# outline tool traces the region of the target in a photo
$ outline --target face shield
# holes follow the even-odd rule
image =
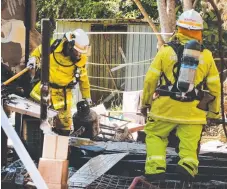
[[[75,48],[72,48],[71,52],[70,50],[70,58],[73,63],[76,63],[80,61],[81,57],[81,53],[77,50]]]
[[[84,55],[89,56],[91,52],[91,48],[89,45],[89,40],[88,36],[85,31],[84,31],[81,29],[76,29],[76,30],[72,32],[68,32],[65,34],[65,38],[67,39],[69,45],[66,45],[66,49],[68,50],[64,50],[67,52],[66,55],[69,56],[74,63],[79,61],[81,58],[81,54],[86,54]]]
[[[74,42],[72,41],[68,42],[70,41],[65,41],[63,45],[63,51],[62,51],[64,55],[64,56],[69,57],[70,57],[71,61],[74,63],[76,63],[80,61],[81,57],[81,53],[77,50],[74,47]]]

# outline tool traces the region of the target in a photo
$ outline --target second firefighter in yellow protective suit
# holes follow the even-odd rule
[[[87,61],[87,54],[89,50],[89,39],[86,33],[81,29],[74,30],[76,31],[66,33],[62,40],[51,41],[51,48],[53,51],[50,55],[50,71],[49,78],[51,101],[51,107],[58,111],[59,113],[55,123],[58,133],[64,135],[68,135],[72,124],[72,120],[71,111],[73,99],[72,98],[72,89],[78,82],[83,99],[85,99],[91,104],[90,90],[90,86],[85,65]],[[41,45],[35,49],[31,55],[28,64],[34,68],[37,66],[40,66],[41,50]],[[33,99],[40,102],[40,82],[38,82],[33,89],[30,94]]]
[[[144,84],[142,105],[143,107],[141,112],[144,113],[144,111],[148,106],[151,109],[149,114],[148,121],[145,127],[146,139],[146,147],[147,155],[145,167],[145,174],[148,180],[160,180],[164,179],[166,168],[166,148],[168,144],[168,134],[174,129],[176,129],[176,134],[180,141],[179,146],[179,155],[180,159],[176,170],[183,181],[190,181],[198,172],[198,165],[199,163],[197,153],[198,146],[201,136],[202,130],[207,118],[219,118],[220,100],[220,81],[219,74],[217,69],[211,52],[205,48],[201,50],[194,80],[194,86],[199,86],[200,82],[206,85],[210,94],[215,98],[209,105],[209,110],[205,111],[197,107],[200,101],[195,96],[195,99],[190,101],[176,100],[170,97],[170,95],[158,95],[158,97],[154,98],[155,91],[157,91],[159,80],[167,89],[176,82],[176,78],[173,74],[179,74],[176,64],[179,60],[174,50],[170,45],[166,44],[161,47],[150,66],[146,76]],[[171,39],[172,42],[176,41],[183,46],[189,41],[194,39],[200,43],[202,42],[202,37],[203,21],[200,14],[193,10],[189,10],[182,13],[177,23],[178,30]],[[191,52],[190,50],[186,52]]]

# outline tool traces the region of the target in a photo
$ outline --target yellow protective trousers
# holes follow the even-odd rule
[[[72,105],[72,89],[66,89],[66,103],[65,101],[65,97],[63,89],[57,89],[50,87],[50,94],[51,108],[58,111],[58,114],[54,120],[54,125],[57,129],[66,130],[70,130],[70,129],[72,125],[72,117],[71,113]],[[39,102],[41,98],[40,90],[41,86],[40,82],[38,83],[37,83],[31,92],[30,95],[35,101]]]
[[[194,177],[198,172],[198,164],[199,164],[197,152],[198,144],[200,140],[203,127],[203,125],[189,124],[179,124],[167,122],[159,121],[158,120],[153,122],[148,121],[145,127],[146,139],[146,149],[147,155],[145,167],[145,174],[156,174],[165,172],[166,168],[166,150],[168,143],[168,136],[171,131],[176,127],[176,134],[180,141],[179,146],[179,153],[180,161],[177,163],[184,168]]]
[[[55,122],[54,125],[55,125],[57,129],[66,130],[70,130],[73,123],[72,120],[71,109],[71,105],[69,108],[68,105],[66,111],[65,109],[61,109],[57,111],[59,112],[54,121]]]

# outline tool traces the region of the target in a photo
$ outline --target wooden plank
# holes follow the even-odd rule
[[[69,137],[57,135],[45,135],[44,138],[43,152],[42,157],[43,158],[51,159],[66,160],[68,156],[68,149]]]
[[[65,136],[60,136],[60,134],[57,138],[57,142],[56,155],[56,159],[66,160],[68,156],[68,151],[69,137]]]
[[[36,103],[25,98],[23,98],[14,94],[10,94],[12,95],[9,95],[7,100],[5,100],[5,104],[6,108],[7,108],[12,111],[17,112],[21,114],[28,115],[33,117],[40,118],[40,105]],[[58,113],[57,111],[52,109],[48,109],[48,118],[52,118],[56,116]]]
[[[44,140],[43,147],[42,158],[53,159],[55,159],[56,154],[57,140],[57,135],[44,135]]]
[[[144,128],[144,126],[139,126],[137,127],[131,128],[130,127],[129,132],[132,133],[143,130]]]
[[[40,173],[47,184],[61,184],[65,185],[67,184],[68,176],[68,160],[60,160],[52,159],[40,158],[38,169],[39,169]]]
[[[68,189],[68,185],[66,184],[47,184],[49,189]]]

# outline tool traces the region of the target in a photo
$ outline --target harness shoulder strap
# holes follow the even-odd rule
[[[60,45],[61,41],[61,39],[56,39],[53,43],[50,48],[50,54],[53,53],[56,48]]]
[[[179,43],[175,41],[171,41],[165,44],[169,46],[173,49],[177,56],[178,61],[174,64],[173,69],[173,75],[175,79],[176,82],[177,80],[179,75],[180,65],[180,61],[182,57],[184,46]],[[160,78],[160,87],[162,84],[162,78],[164,78],[166,84],[170,86],[171,85],[172,85],[171,83],[166,76],[165,73],[162,73],[161,77]],[[177,68],[177,72],[175,74],[175,68]]]
[[[178,78],[180,69],[182,56],[183,54],[184,46],[179,43],[175,41],[171,41],[171,42],[166,43],[173,49],[177,56],[177,62],[174,64],[173,68],[173,73],[175,80],[175,82]],[[177,67],[177,72],[174,71]]]

